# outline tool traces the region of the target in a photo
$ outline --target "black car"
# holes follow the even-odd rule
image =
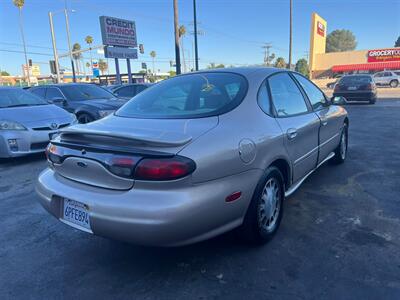
[[[152,85],[153,84],[146,83],[137,84],[139,83],[133,83],[135,84],[128,84],[116,85],[108,87],[107,88],[118,97],[126,99],[130,99],[138,94]]]
[[[373,79],[370,75],[348,75],[342,77],[337,83],[334,88],[333,97],[344,97],[349,102],[355,102],[359,101],[372,103],[373,105],[376,101],[377,97],[377,93],[376,86]]]
[[[80,123],[87,123],[104,117],[118,109],[121,106],[126,103],[126,101],[118,98],[110,92],[98,86],[91,84],[78,84],[73,83],[69,84],[64,84],[48,85],[33,87],[27,90],[43,98],[49,102],[59,106],[70,112],[75,114]]]

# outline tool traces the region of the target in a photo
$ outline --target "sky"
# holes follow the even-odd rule
[[[197,10],[198,28],[203,34],[198,37],[199,48],[200,68],[204,68],[211,63],[240,66],[263,63],[264,54],[261,46],[265,43],[271,43],[273,53],[288,60],[289,28],[289,0],[197,0]],[[71,43],[79,42],[85,48],[84,38],[88,35],[94,36],[94,45],[101,45],[99,16],[105,15],[136,21],[138,43],[144,44],[145,53],[132,63],[132,71],[141,70],[141,62],[146,62],[149,69],[153,67],[149,54],[152,50],[156,51],[155,69],[164,72],[171,70],[169,63],[174,57],[173,9],[172,0],[66,0],[68,8],[75,10],[70,15]],[[400,34],[400,0],[293,0],[293,61],[305,57],[309,49],[311,18],[312,13],[316,12],[327,20],[328,33],[336,29],[349,29],[355,34],[358,44],[356,49],[368,49],[392,47]],[[24,28],[28,54],[34,64],[39,64],[43,75],[49,73],[49,60],[53,58],[48,12],[54,12],[54,24],[58,50],[59,54],[66,53],[68,48],[63,12],[64,0],[26,0],[22,11]],[[20,28],[18,24],[18,9],[13,5],[12,0],[0,0],[0,70],[16,75],[21,74],[24,59]],[[186,59],[193,57],[193,36],[188,32],[192,31],[193,11],[192,0],[178,0],[179,10],[179,23],[187,28],[188,33],[183,41]],[[71,67],[67,58],[60,59],[60,65],[68,71]],[[121,60],[120,65],[122,73],[126,71],[126,63]],[[94,59],[104,58],[102,54],[93,51]],[[89,61],[89,53],[84,53],[84,63]],[[110,60],[110,72],[114,72],[114,63]],[[188,68],[193,62],[187,61]]]

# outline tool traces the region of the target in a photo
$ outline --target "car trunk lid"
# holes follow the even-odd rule
[[[218,117],[191,119],[135,119],[112,116],[95,122],[63,129],[59,137],[51,143],[54,147],[54,155],[58,155],[56,163],[53,163],[54,170],[61,175],[72,180],[83,183],[104,188],[123,190],[132,188],[134,184],[133,171],[135,167],[141,159],[152,157],[171,157],[175,155],[191,142],[214,127],[218,125]],[[127,171],[121,175],[116,175],[112,168],[114,160],[123,161],[129,161],[132,172]],[[127,167],[118,165],[118,169]]]

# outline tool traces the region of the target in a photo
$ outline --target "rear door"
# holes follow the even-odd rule
[[[338,116],[339,107],[334,105],[330,105],[323,92],[310,81],[299,74],[293,73],[293,75],[302,87],[308,98],[315,113],[319,118],[321,122],[321,125],[319,133],[319,154],[318,163],[320,163],[335,149],[339,142],[340,135],[340,131],[342,127],[342,120]]]
[[[384,83],[384,79],[383,74],[385,73],[381,72],[378,72],[380,73],[376,73],[373,77],[374,80],[376,84],[381,85]]]
[[[306,101],[304,95],[297,84],[286,71],[273,75],[267,79],[275,112],[276,119],[285,136],[284,141],[288,154],[291,160],[293,171],[293,183],[299,180],[316,167],[318,159],[318,133],[320,125],[320,121],[318,117],[312,110]]]

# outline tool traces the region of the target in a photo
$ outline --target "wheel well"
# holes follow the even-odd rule
[[[290,185],[290,167],[288,163],[285,159],[278,159],[271,163],[270,167],[271,166],[273,166],[279,169],[283,176],[285,187],[285,191]]]

